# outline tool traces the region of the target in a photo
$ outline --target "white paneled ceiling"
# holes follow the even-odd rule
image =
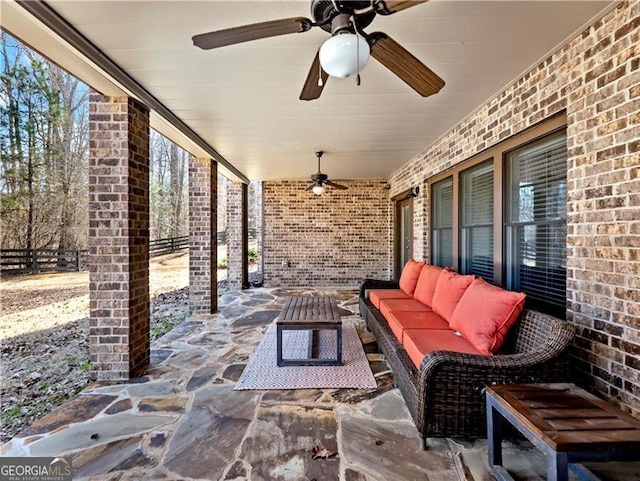
[[[316,168],[315,150],[326,150],[322,169],[335,179],[384,178],[417,154],[466,115],[607,8],[612,2],[584,1],[432,1],[386,17],[378,16],[366,31],[385,31],[447,81],[441,93],[424,99],[372,58],[362,73],[362,84],[356,87],[355,80],[330,78],[320,99],[306,103],[297,99],[316,51],[329,34],[320,29],[205,51],[192,46],[192,35],[250,23],[297,16],[309,17],[309,1],[80,1],[50,0],[50,6],[189,126],[240,171],[253,180],[307,178]],[[73,72],[73,64],[53,58]]]

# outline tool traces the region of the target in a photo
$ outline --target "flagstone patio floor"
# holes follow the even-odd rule
[[[192,317],[152,344],[151,365],[146,376],[126,382],[96,383],[59,409],[37,422],[1,448],[1,456],[69,456],[72,460],[75,479],[116,480],[225,480],[314,481],[331,480],[354,481],[479,481],[489,479],[486,440],[429,439],[426,452],[420,448],[420,439],[398,390],[393,387],[393,376],[358,315],[357,291],[341,289],[255,289],[226,293],[219,301],[219,314]],[[233,391],[234,385],[268,325],[277,317],[287,295],[335,295],[345,317],[356,323],[378,385],[374,390],[340,389],[281,391]],[[545,479],[545,463],[539,452],[525,441],[511,441],[505,444],[505,466],[520,479]],[[589,466],[604,480],[640,481],[640,463],[603,463]],[[315,446],[331,456],[312,459]]]

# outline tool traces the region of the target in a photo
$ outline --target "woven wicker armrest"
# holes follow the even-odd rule
[[[423,359],[420,369],[420,378],[423,383],[428,382],[435,372],[443,366],[448,366],[448,369],[458,369],[470,371],[476,369],[489,377],[495,376],[502,377],[509,371],[520,373],[529,368],[536,368],[556,359],[566,351],[574,335],[574,327],[567,323],[557,323],[543,343],[536,348],[525,352],[492,356],[460,353],[448,351],[438,351],[430,353]],[[503,369],[505,373],[499,373]]]
[[[527,351],[511,354],[489,356],[440,351],[430,353],[424,358],[418,373],[418,383],[416,395],[416,423],[423,435],[477,437],[486,434],[485,400],[484,391],[487,385],[567,381],[568,372],[566,351],[573,335],[573,329],[569,327],[555,332],[553,336],[547,338],[548,342]]]
[[[528,368],[543,364],[553,358],[547,350],[542,349],[536,352],[490,356],[460,353],[449,351],[439,351],[430,353],[423,359],[419,374],[421,387],[428,387],[433,379],[444,371],[459,373],[465,372],[468,376],[475,373],[479,380],[495,377],[509,377],[511,373],[523,374]]]
[[[365,298],[365,290],[380,289],[399,289],[399,280],[391,280],[369,279],[364,279],[360,287],[360,298]]]

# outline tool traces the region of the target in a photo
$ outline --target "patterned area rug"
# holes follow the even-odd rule
[[[263,339],[255,351],[234,389],[239,390],[302,389],[327,388],[353,388],[372,389],[376,387],[376,381],[372,373],[355,326],[343,322],[343,366],[294,366],[278,367],[276,363],[276,325],[272,324],[268,327]],[[307,358],[309,331],[283,331],[283,357],[288,359]],[[321,358],[335,357],[335,332],[327,331],[319,331],[319,352],[315,355]]]

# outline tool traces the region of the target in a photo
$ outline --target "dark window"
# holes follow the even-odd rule
[[[566,115],[560,114],[498,144],[428,179],[430,190],[430,259],[434,265],[451,266],[460,273],[476,275],[493,284],[527,294],[527,306],[562,317],[566,314],[566,218],[567,186]]]
[[[441,267],[453,266],[453,183],[452,178],[448,178],[432,185],[432,263]]]
[[[506,154],[506,202],[505,225],[506,285],[510,289],[526,292],[531,304],[546,304],[564,312],[566,304],[566,161],[566,136],[564,133],[544,139]]]
[[[474,274],[482,277],[489,282],[494,282],[493,265],[494,242],[493,237],[493,162],[489,161],[463,171],[460,176],[461,190],[460,241],[460,253],[461,259],[460,272],[466,274]]]

